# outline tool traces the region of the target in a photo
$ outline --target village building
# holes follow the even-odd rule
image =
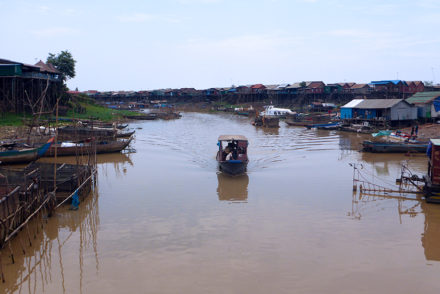
[[[331,84],[326,84],[324,92],[327,94],[339,94],[343,92],[343,86],[341,84],[337,83],[333,83]]]
[[[255,84],[250,87],[251,89],[251,93],[256,94],[261,94],[265,92],[266,91],[266,87],[262,84]]]
[[[435,118],[440,117],[440,91],[436,91],[434,92],[420,92],[415,94],[409,98],[404,101],[409,102],[407,103],[414,104],[417,108],[417,114],[419,118]]]
[[[15,61],[4,59],[0,59],[0,110],[3,112],[9,112],[22,113],[32,111],[30,104],[34,105],[43,100],[43,104],[47,110],[52,109],[56,103],[57,99],[60,98],[63,90],[63,82],[61,74],[52,64],[47,64],[40,60],[36,65],[31,65]]]
[[[306,82],[306,87],[305,92],[308,94],[320,94],[324,93],[325,84],[321,81],[308,81],[310,82]]]
[[[250,86],[243,85],[236,87],[236,92],[239,94],[249,94],[251,93],[251,89]]]
[[[382,92],[386,94],[398,95],[401,94],[406,93],[405,91],[408,86],[406,82],[401,80],[382,80],[380,81],[371,81],[370,86],[373,87],[374,91],[378,92]]]
[[[278,90],[279,85],[277,84],[275,85],[265,85],[266,89],[266,92],[269,94],[275,94],[277,93],[279,89]]]
[[[303,89],[303,83],[299,82],[296,82],[286,87],[285,89],[288,94],[295,95],[301,93]]]
[[[392,121],[408,121],[417,119],[417,108],[402,99],[355,99],[341,107],[341,118],[344,119],[378,120],[394,122]]]
[[[354,94],[355,95],[367,95],[371,94],[371,93],[373,89],[367,84],[354,84],[350,89],[350,93]]]
[[[423,82],[421,81],[406,81],[407,86],[405,87],[404,88],[404,92],[407,93],[413,94],[419,92],[423,92],[425,91],[425,87]]]

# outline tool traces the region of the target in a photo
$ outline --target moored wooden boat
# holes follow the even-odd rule
[[[128,138],[132,136],[135,132],[136,131],[132,131],[130,132],[122,132],[124,133],[120,132],[116,133],[115,137],[118,138]]]
[[[0,164],[10,164],[25,163],[30,162],[36,160],[44,155],[48,150],[52,144],[55,138],[51,138],[48,142],[44,144],[39,147],[33,148],[29,148],[15,149],[3,151],[0,152]]]
[[[219,149],[216,157],[219,166],[219,170],[227,174],[232,175],[237,175],[245,173],[247,169],[248,160],[247,153],[248,141],[246,137],[241,135],[221,135],[218,139],[218,143]]]
[[[285,120],[286,124],[287,124],[291,126],[302,126],[306,127],[308,126],[312,126],[314,123],[310,121],[297,121],[289,120],[288,118]]]
[[[66,126],[68,127],[58,128],[58,140],[63,141],[74,141],[85,140],[91,138],[102,138],[100,139],[107,138],[105,139],[114,138],[122,138],[129,137],[134,134],[135,131],[127,132],[120,132],[119,130],[107,128],[98,128],[84,127],[80,127]]]
[[[362,143],[363,147],[363,151],[367,152],[380,153],[405,153],[409,152],[418,153],[425,153],[428,147],[428,143],[422,142],[417,143],[395,142],[381,142],[365,141]]]
[[[287,116],[285,121],[288,125],[293,126],[310,126],[316,124],[323,124],[331,122],[332,118],[332,116],[326,115],[314,115],[306,114],[298,113],[300,114],[289,115]]]
[[[135,120],[154,120],[158,119],[158,117],[156,113],[144,113],[146,114],[134,115],[125,115],[124,118]]]
[[[92,153],[96,150],[96,154],[109,153],[120,152],[128,146],[132,140],[132,136],[126,140],[104,141],[98,142],[95,144],[92,142],[85,143],[57,144],[53,144],[49,149],[44,156],[47,157],[55,157],[55,147],[56,149],[57,156],[71,156],[82,155]]]
[[[340,124],[339,122],[329,122],[331,123],[315,124],[305,126],[310,129],[311,128],[326,129],[330,130],[331,128],[332,130],[337,129],[339,128]]]

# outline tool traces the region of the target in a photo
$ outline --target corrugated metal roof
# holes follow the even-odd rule
[[[356,108],[354,107],[361,103],[364,99],[354,99],[345,105],[340,108]]]
[[[437,98],[440,97],[440,93],[439,91],[435,91],[433,92],[419,92],[415,94],[409,98],[405,100],[406,102],[414,104],[423,104],[431,102]]]
[[[288,89],[292,89],[301,88],[302,86],[301,87],[301,82],[296,82],[298,83],[294,83],[287,87]]]
[[[391,83],[395,84],[393,85],[398,85],[400,83],[406,84],[406,82],[401,80],[383,80],[379,81],[371,81],[370,85],[371,84],[376,85],[385,85]]]
[[[352,87],[351,85],[351,89],[361,89],[365,87],[371,87],[367,84],[354,84]]]
[[[276,90],[274,89],[278,88],[279,85],[265,85],[266,89],[271,90]]]
[[[363,109],[385,109],[393,107],[393,106],[402,101],[405,101],[402,99],[366,99],[359,103],[356,107],[356,108]]]
[[[284,84],[280,84],[278,87],[278,89],[283,89],[289,86],[289,84],[285,83]]]
[[[220,141],[224,141],[239,140],[243,140],[247,141],[247,138],[245,136],[241,135],[220,135],[218,139]]]
[[[433,145],[438,146],[440,145],[440,139],[430,139],[430,141],[431,141]]]

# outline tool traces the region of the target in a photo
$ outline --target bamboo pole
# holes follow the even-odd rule
[[[8,236],[5,240],[5,242],[7,242],[19,231],[28,223],[31,218],[39,212],[44,205],[48,202],[51,197],[46,197],[46,198],[43,202],[28,218],[19,226],[10,234]]]
[[[57,152],[58,134],[58,124],[59,106],[59,102],[60,98],[58,98],[56,104],[56,113],[55,132],[55,142],[54,161],[54,184],[53,188],[54,192],[56,189],[56,185],[57,171],[56,167],[57,161]]]
[[[96,173],[96,169],[95,168],[92,172],[92,173],[78,188],[71,194],[67,197],[60,203],[55,207],[55,209],[59,208],[59,207],[72,197],[73,197],[73,195],[83,187],[87,182],[91,180],[91,179],[94,175]]]

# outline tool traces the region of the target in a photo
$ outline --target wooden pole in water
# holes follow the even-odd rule
[[[53,188],[54,192],[56,189],[57,171],[56,165],[57,163],[57,152],[58,134],[58,124],[59,106],[59,102],[60,98],[58,98],[56,104],[56,112],[55,131],[55,142],[54,161],[54,184]]]

